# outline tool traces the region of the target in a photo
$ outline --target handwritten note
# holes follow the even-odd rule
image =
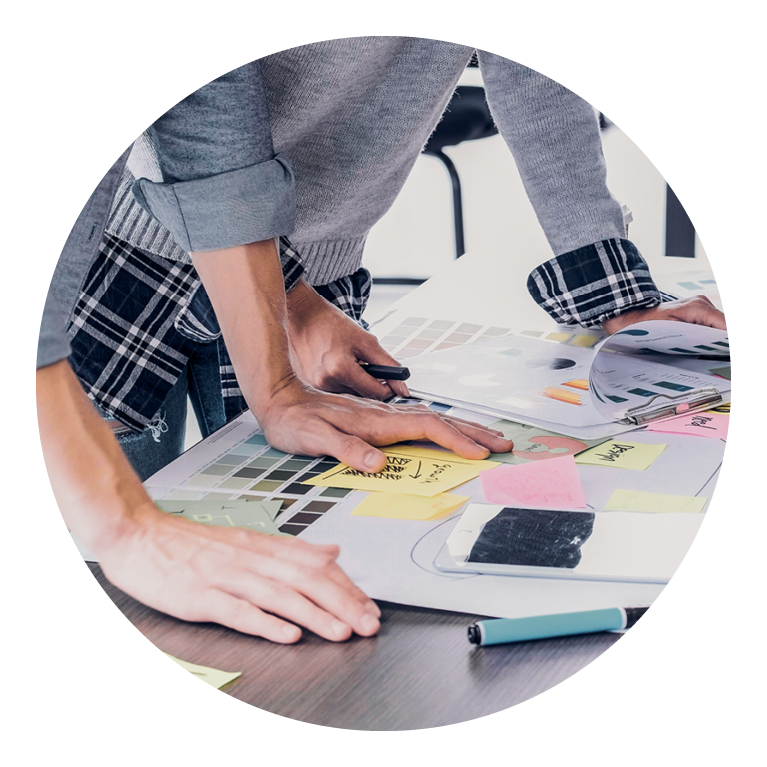
[[[475,461],[462,458],[454,453],[409,446],[394,446],[382,449],[387,457],[387,463],[383,471],[373,474],[362,472],[342,464],[304,483],[313,485],[433,497],[477,477],[481,471],[495,467],[499,463],[491,461]]]
[[[561,456],[543,461],[530,462],[522,465],[505,465],[489,471],[483,471],[480,476],[486,500],[491,503],[508,504],[518,504],[552,509],[567,508],[584,508],[586,503],[573,456]]]
[[[606,510],[639,512],[685,512],[698,513],[703,511],[708,499],[704,497],[697,497],[661,494],[628,490],[615,490],[606,504]]]
[[[218,689],[242,675],[242,672],[227,672],[204,666],[193,664],[175,657],[167,653],[164,653],[183,668],[212,686]]]
[[[370,493],[352,512],[352,516],[367,516],[388,518],[393,519],[421,521],[439,519],[448,515],[471,498],[470,497],[445,493],[432,497],[428,497],[389,493]]]
[[[703,412],[690,414],[650,424],[646,430],[667,433],[691,434],[702,437],[727,439],[729,415],[712,412]]]
[[[613,440],[579,454],[575,459],[575,464],[582,465],[611,466],[618,468],[637,470],[646,470],[666,448],[666,444],[633,443]]]

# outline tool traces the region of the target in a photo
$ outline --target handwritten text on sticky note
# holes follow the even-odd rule
[[[575,464],[583,465],[609,466],[619,468],[638,470],[646,470],[666,448],[666,444],[657,444],[637,443],[618,441],[610,441],[584,452],[575,457]]]
[[[690,414],[650,424],[646,430],[667,433],[689,434],[702,437],[726,439],[729,422],[729,415],[711,412],[704,412]]]
[[[431,497],[451,489],[478,476],[479,472],[497,466],[497,462],[468,460],[450,452],[407,446],[399,446],[382,449],[387,457],[387,464],[381,472],[371,474],[356,470],[344,463],[304,483],[312,485],[407,494]]]

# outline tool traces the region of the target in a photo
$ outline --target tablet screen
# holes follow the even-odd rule
[[[701,523],[702,515],[695,513],[594,512],[546,510],[479,504],[471,504],[457,522],[435,562],[437,568],[457,571],[573,578],[662,582],[668,581],[684,557]]]

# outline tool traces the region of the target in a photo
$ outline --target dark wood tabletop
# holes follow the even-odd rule
[[[621,635],[604,633],[479,648],[468,643],[466,628],[477,616],[378,602],[382,612],[382,626],[376,638],[353,638],[345,643],[331,643],[306,631],[298,644],[284,647],[213,624],[186,623],[144,606],[109,583],[96,563],[88,566],[108,595],[133,625],[161,650],[190,662],[229,671],[242,671],[242,676],[225,686],[223,692],[261,709],[304,722],[347,729],[370,730],[409,730],[448,725],[495,713],[540,694],[579,671],[617,641]]]

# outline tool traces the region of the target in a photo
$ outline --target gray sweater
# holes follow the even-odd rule
[[[127,174],[107,230],[126,241],[170,258],[182,258],[192,244],[182,222],[206,220],[199,208],[209,207],[212,196],[243,195],[239,184],[223,169],[236,168],[240,174],[260,174],[259,189],[271,183],[272,198],[283,211],[291,208],[279,173],[265,181],[263,171],[275,155],[288,161],[295,176],[296,221],[289,234],[312,284],[324,284],[358,269],[368,231],[390,208],[451,97],[472,52],[470,48],[433,40],[390,37],[370,37],[327,41],[284,51],[241,68],[236,86],[217,92],[220,110],[199,129],[213,141],[222,130],[220,119],[233,123],[223,129],[229,135],[246,126],[252,141],[239,146],[217,140],[224,150],[212,165],[220,175],[218,182],[197,188],[187,210],[177,202],[186,184],[173,184],[176,195],[148,200],[161,180],[197,178],[200,165],[179,168],[169,162],[161,173],[163,153],[176,153],[177,138],[161,124],[137,144],[128,166],[134,175],[150,179],[139,184],[147,211],[141,211],[128,191],[132,178]],[[491,111],[517,162],[528,194],[556,256],[602,239],[626,236],[620,204],[609,193],[596,115],[590,105],[560,85],[534,71],[499,56],[480,52],[479,57]],[[246,222],[231,216],[222,225],[234,245],[254,237]],[[213,82],[180,104],[198,113],[210,102],[203,93]],[[272,204],[258,208],[262,218],[276,218]],[[264,87],[266,99],[242,98]],[[261,148],[260,162],[253,162],[253,142]],[[254,204],[242,207],[252,226]],[[207,242],[197,242],[198,249],[210,249]]]
[[[63,324],[70,316],[79,288],[104,230],[137,246],[172,259],[187,259],[190,251],[213,250],[288,234],[301,255],[308,281],[319,286],[358,269],[368,231],[391,206],[447,104],[473,49],[434,40],[394,37],[366,37],[329,41],[295,48],[247,64],[205,85],[164,114],[134,145],[126,166],[124,157],[113,167],[80,216],[57,267],[45,312],[38,351],[38,367],[68,356]],[[478,54],[492,114],[516,160],[529,196],[556,256],[598,241],[626,236],[621,207],[609,192],[596,115],[591,105],[543,75],[502,57],[482,52]]]

